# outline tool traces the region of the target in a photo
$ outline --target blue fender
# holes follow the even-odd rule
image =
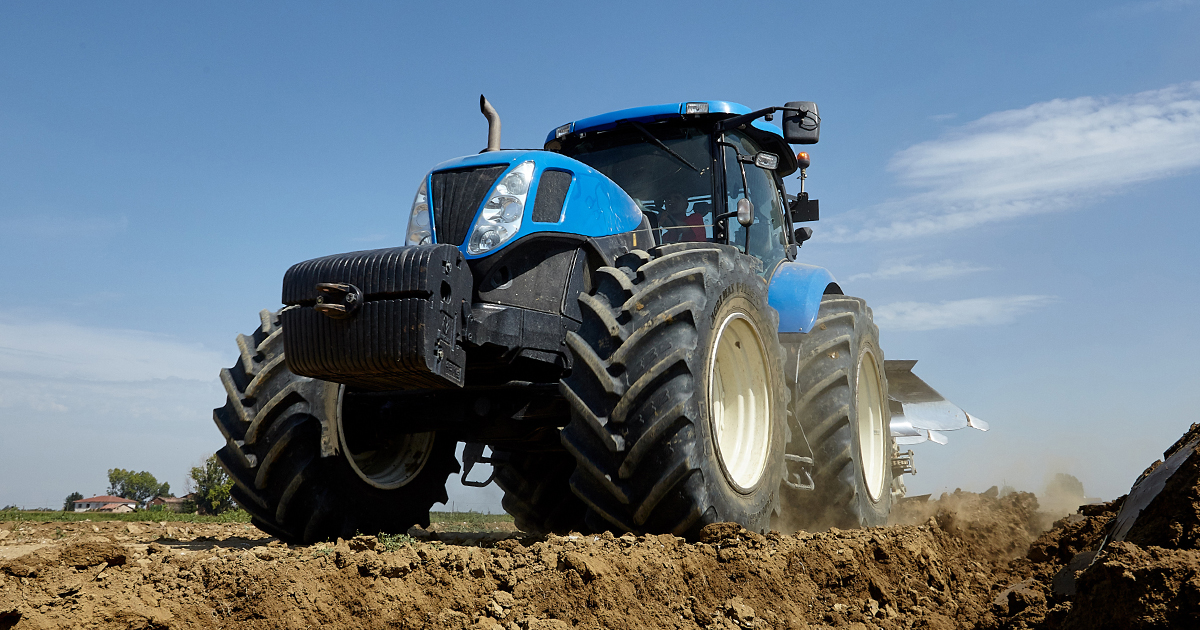
[[[832,275],[827,269],[813,265],[784,261],[777,266],[768,286],[768,303],[779,312],[779,333],[809,332],[815,323],[821,303],[822,296],[829,285],[836,283]]]

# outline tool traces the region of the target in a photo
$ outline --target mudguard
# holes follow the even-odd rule
[[[822,267],[802,263],[785,261],[779,264],[771,278],[768,289],[768,304],[777,310],[780,316],[779,333],[808,333],[816,321],[822,297],[829,285],[836,283],[830,272]]]

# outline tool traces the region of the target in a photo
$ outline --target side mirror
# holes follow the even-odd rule
[[[779,163],[779,156],[773,153],[761,151],[754,156],[754,163],[757,167],[768,170],[775,170]]]
[[[819,141],[820,121],[817,106],[814,102],[797,101],[786,103],[783,119],[784,139],[791,144],[814,144]]]
[[[797,198],[790,203],[789,207],[792,223],[819,221],[819,200],[813,199],[809,199],[807,193],[801,193]]]
[[[748,199],[744,197],[738,200],[736,208],[737,212],[736,216],[738,221],[742,226],[747,227],[751,226],[754,222],[753,203]]]

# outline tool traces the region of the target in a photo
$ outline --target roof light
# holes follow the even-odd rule
[[[796,155],[797,164],[799,169],[805,169],[809,167],[811,163],[809,155],[807,152],[798,152]]]
[[[571,133],[573,123],[567,123],[555,129],[555,138],[560,139],[567,135]]]
[[[706,114],[709,113],[709,104],[706,102],[689,102],[684,104],[684,115]]]

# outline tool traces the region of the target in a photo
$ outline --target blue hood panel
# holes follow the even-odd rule
[[[535,171],[520,228],[515,236],[499,247],[484,254],[474,255],[468,253],[465,243],[459,248],[467,259],[482,258],[501,250],[524,237],[539,232],[568,233],[591,237],[607,236],[636,230],[644,215],[632,198],[606,176],[577,160],[546,151],[505,150],[457,158],[437,165],[433,171],[488,165],[505,165],[510,169],[526,161],[535,161]],[[572,179],[559,221],[554,223],[534,222],[531,217],[541,176],[547,168],[572,173]],[[432,192],[432,186],[427,177],[427,185]],[[480,209],[476,208],[475,215],[476,220]]]

